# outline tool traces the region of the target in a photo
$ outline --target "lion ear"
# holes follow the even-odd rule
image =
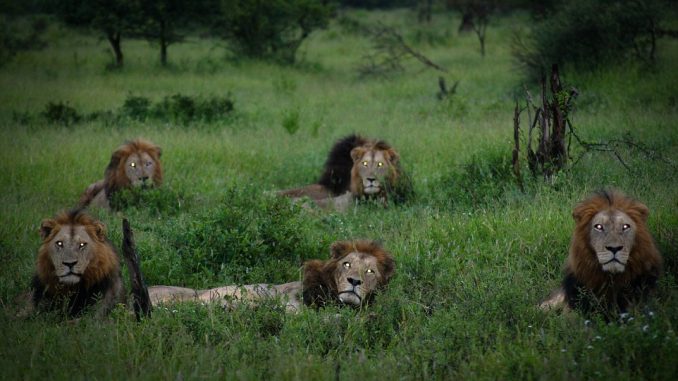
[[[382,268],[382,274],[384,281],[384,282],[388,282],[395,272],[395,262],[391,256],[387,254],[387,255],[382,263],[381,262]]]
[[[344,241],[336,241],[331,245],[330,250],[330,257],[333,259],[338,259],[345,255],[350,248],[350,244],[348,242]]]
[[[644,203],[636,202],[632,209],[633,209],[640,219],[644,222],[646,222],[649,215],[649,209],[646,205],[642,204]]]
[[[160,158],[162,154],[162,150],[161,147],[157,146],[158,145],[153,145],[153,148],[152,148],[155,153],[155,155],[159,158]]]
[[[352,149],[350,154],[353,161],[354,162],[355,162],[361,159],[364,155],[366,151],[367,150],[363,147],[356,147]]]
[[[40,235],[43,240],[46,240],[49,236],[57,224],[55,220],[51,219],[44,219],[41,223],[41,225],[39,231]]]
[[[104,224],[98,221],[97,221],[93,223],[93,225],[95,234],[94,238],[101,242],[105,241],[106,237],[106,228]]]

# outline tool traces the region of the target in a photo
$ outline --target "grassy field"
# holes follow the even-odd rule
[[[592,152],[547,184],[535,180],[521,193],[510,176],[496,172],[511,160],[513,102],[524,99],[523,85],[534,88],[516,68],[510,56],[511,32],[530,21],[527,16],[512,15],[494,19],[488,30],[486,57],[481,57],[475,35],[457,35],[458,15],[436,15],[431,26],[418,26],[415,13],[406,11],[349,12],[348,16],[363,23],[378,20],[398,28],[411,45],[448,70],[447,82],[460,81],[457,92],[448,102],[436,99],[438,73],[410,60],[403,71],[384,78],[359,78],[356,70],[371,42],[336,22],[303,44],[296,67],[228,58],[221,43],[195,38],[169,48],[170,68],[160,68],[157,47],[135,40],[122,41],[127,63],[121,72],[104,69],[111,59],[105,40],[52,25],[46,50],[21,54],[0,70],[0,218],[0,328],[0,379],[427,379],[560,379],[675,380],[678,375],[678,166],[678,41],[661,39],[656,67],[632,63],[587,74],[565,69],[562,79],[581,93],[572,120],[581,137],[592,142],[616,139],[628,134],[655,154],[619,147],[629,171],[610,153]],[[297,281],[303,260],[327,257],[329,244],[337,239],[366,238],[382,240],[397,260],[397,276],[369,309],[359,311],[332,307],[289,315],[273,303],[225,312],[213,306],[184,305],[154,311],[151,319],[138,323],[121,307],[104,322],[86,316],[74,324],[51,313],[24,320],[14,319],[14,297],[28,287],[40,241],[37,231],[40,221],[74,205],[87,185],[100,178],[112,152],[123,140],[142,136],[162,146],[165,181],[161,191],[150,191],[139,204],[116,212],[92,211],[107,224],[111,241],[120,245],[122,216],[131,219],[148,283],[180,285],[198,288],[234,283]],[[656,297],[645,311],[635,311],[624,322],[607,324],[602,318],[543,313],[534,306],[559,283],[573,225],[571,207],[596,189],[615,187],[645,202],[651,210],[649,225],[667,266]],[[270,191],[314,182],[320,171],[326,152],[336,139],[352,132],[385,139],[399,149],[404,167],[413,179],[416,195],[408,204],[386,208],[364,204],[343,214],[303,209],[270,195]],[[124,100],[138,95],[156,102],[177,93],[192,97],[229,96],[236,102],[232,116],[211,122],[138,121],[120,115]],[[48,122],[41,114],[49,102],[65,102],[83,115],[107,112],[112,114],[67,126]],[[293,135],[283,125],[299,127]]]

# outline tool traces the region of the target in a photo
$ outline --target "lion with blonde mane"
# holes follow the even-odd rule
[[[572,214],[576,223],[565,268],[565,276],[561,287],[553,292],[551,296],[540,304],[541,308],[563,307],[567,309],[578,309],[586,313],[599,309],[606,314],[626,311],[633,304],[643,300],[656,286],[657,281],[662,272],[662,258],[655,245],[647,227],[648,208],[642,203],[615,191],[601,191],[576,206]]]
[[[118,257],[113,247],[107,239],[105,226],[80,210],[61,213],[52,219],[43,219],[40,229],[42,244],[38,251],[36,269],[28,299],[28,305],[23,313],[28,314],[36,310],[53,310],[63,308],[69,316],[76,317],[86,309],[97,304],[96,317],[102,317],[108,314],[116,304],[124,302],[125,298]]]
[[[345,210],[355,200],[373,199],[386,205],[390,201],[398,202],[403,201],[410,195],[412,190],[409,178],[405,176],[400,165],[400,157],[396,150],[384,141],[367,139],[357,135],[351,135],[337,141],[331,150],[325,163],[323,173],[317,183],[302,187],[278,192],[279,194],[296,200],[306,197],[310,198],[315,204],[323,208],[333,208],[339,210]]]
[[[332,244],[330,250],[330,260],[311,260],[304,263],[303,280],[277,285],[261,284],[238,286],[226,286],[203,290],[169,286],[152,286],[147,289],[152,305],[189,301],[215,302],[227,307],[239,301],[250,301],[255,302],[264,298],[281,298],[289,312],[296,312],[304,305],[318,308],[330,303],[337,303],[354,307],[360,307],[368,303],[378,289],[385,286],[393,275],[395,270],[395,263],[391,255],[374,241],[364,240],[338,241]]]
[[[110,201],[113,194],[121,189],[139,187],[160,186],[164,177],[160,160],[162,152],[160,147],[149,141],[142,139],[137,139],[126,142],[115,150],[104,173],[104,178],[90,185],[82,195],[79,201],[79,207],[93,206],[110,209]]]

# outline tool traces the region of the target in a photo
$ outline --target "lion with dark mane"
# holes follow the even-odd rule
[[[80,315],[85,309],[98,303],[96,317],[102,317],[108,314],[116,304],[124,302],[125,298],[118,257],[113,247],[107,239],[105,225],[79,210],[58,214],[54,219],[46,219],[41,222],[40,233],[43,242],[38,251],[35,274],[33,278],[27,309],[24,313],[30,313],[36,310],[51,310],[63,308],[71,318]]]
[[[373,199],[386,204],[390,201],[397,202],[404,201],[413,191],[408,177],[403,173],[397,151],[383,140],[367,139],[357,135],[351,135],[338,140],[331,150],[325,163],[323,172],[317,183],[298,188],[280,191],[279,194],[296,200],[307,196],[317,205],[324,208],[334,208],[340,210],[345,210],[353,200]]]
[[[600,310],[607,314],[626,311],[630,306],[645,299],[650,292],[654,290],[662,271],[662,258],[655,245],[646,225],[649,210],[645,205],[616,191],[601,191],[576,206],[573,213],[576,224],[565,268],[565,277],[560,288],[539,305],[545,309],[562,306],[572,309],[578,309],[585,313]]]
[[[226,286],[203,290],[169,286],[152,286],[147,289],[152,305],[184,301],[220,302],[225,306],[231,306],[234,302],[246,300],[255,302],[264,298],[282,298],[289,312],[296,312],[304,305],[319,308],[331,303],[356,307],[361,307],[368,303],[378,289],[385,286],[393,275],[395,270],[395,263],[391,255],[376,242],[367,240],[358,240],[354,241],[337,241],[330,246],[330,260],[311,260],[304,263],[303,280],[279,285],[260,284],[239,286]]]
[[[163,173],[160,159],[162,152],[161,148],[149,141],[142,139],[136,139],[126,142],[115,150],[104,173],[104,179],[90,185],[84,192],[79,201],[79,207],[93,206],[105,208],[110,208],[110,201],[113,194],[122,189],[136,187],[160,186],[163,179]]]

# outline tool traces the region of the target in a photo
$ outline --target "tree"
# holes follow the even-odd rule
[[[480,44],[480,51],[482,56],[485,57],[485,43],[487,26],[489,22],[489,16],[494,12],[497,5],[493,0],[452,0],[448,2],[448,7],[459,9],[462,14],[462,21],[458,29],[459,33],[473,30],[476,34]]]
[[[132,35],[139,24],[140,6],[140,0],[54,0],[53,5],[56,13],[67,25],[85,28],[90,28],[104,33],[114,54],[115,66],[119,68],[123,66],[124,60],[122,49],[122,36],[126,35]]]
[[[294,63],[296,51],[301,44],[315,29],[326,28],[335,8],[328,2],[316,0],[221,0],[219,8],[219,14],[213,28],[214,34],[228,41],[235,52],[249,57],[273,59],[285,63]]]
[[[169,45],[175,43],[183,41],[184,37],[181,31],[187,28],[193,21],[198,19],[198,14],[202,13],[208,15],[210,11],[208,8],[208,1],[162,0],[144,0],[141,7],[143,22],[140,28],[140,34],[150,41],[156,41],[160,47],[160,61],[163,66],[167,66],[167,50]]]

